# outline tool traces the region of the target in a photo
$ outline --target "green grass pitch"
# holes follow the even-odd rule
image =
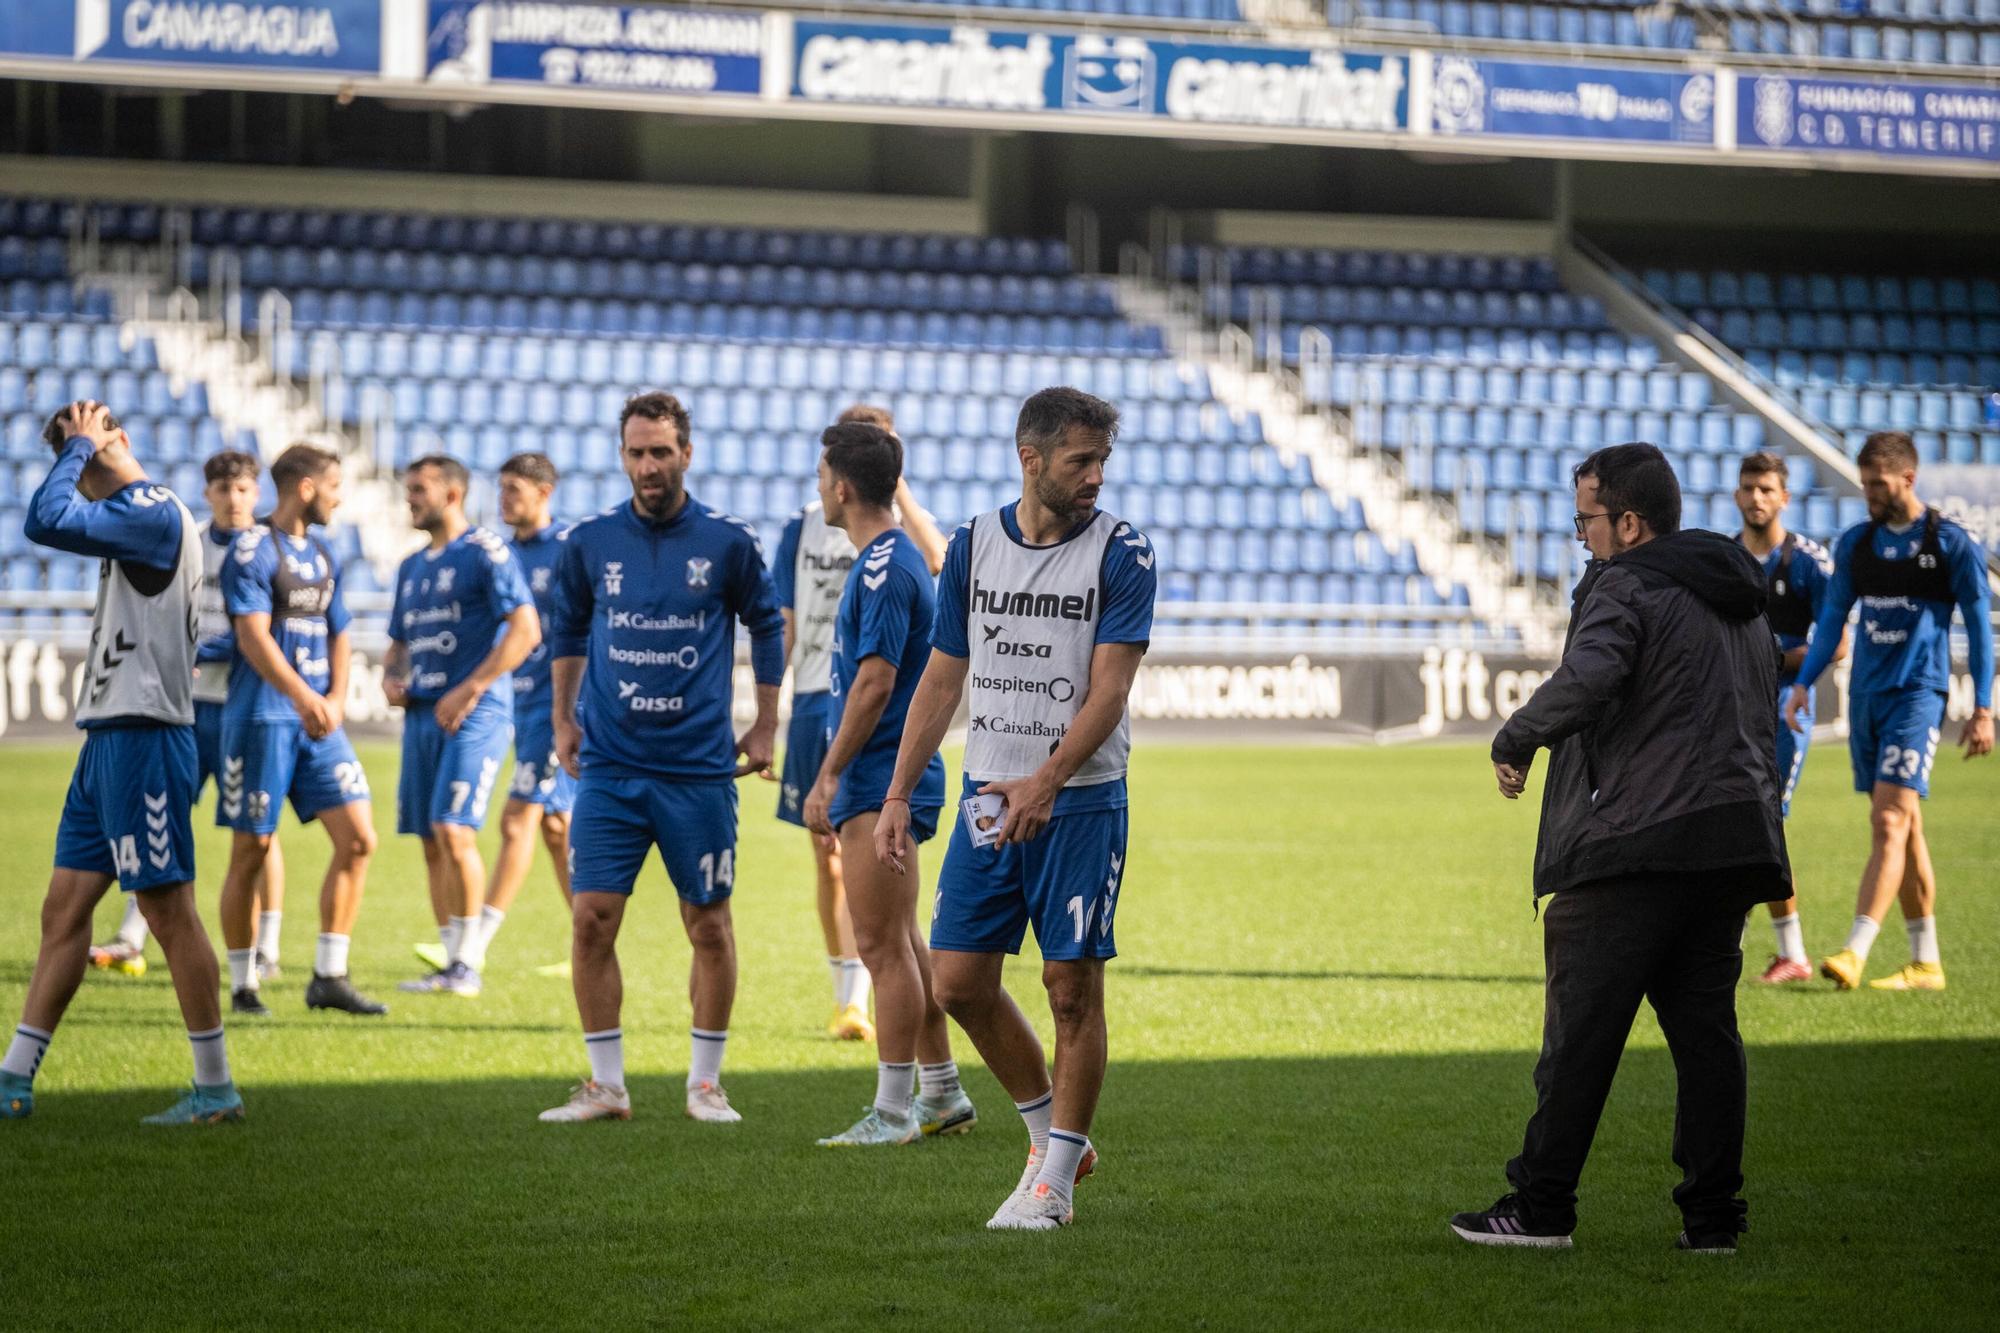
[[[287,822],[286,976],[266,990],[274,1018],[230,1024],[231,1055],[250,1113],[239,1127],[142,1132],[187,1077],[188,1055],[162,966],[140,981],[92,973],[49,1052],[32,1120],[0,1125],[0,1325],[19,1327],[695,1325],[955,1329],[1063,1323],[1160,1327],[1991,1328],[2000,1274],[1991,1216],[2000,1178],[2000,764],[1942,757],[1928,825],[1942,880],[1941,934],[1952,989],[1942,994],[1833,993],[1826,983],[1740,996],[1753,1080],[1747,1169],[1752,1231],[1733,1262],[1673,1254],[1672,1072],[1656,1027],[1643,1010],[1585,1178],[1577,1249],[1565,1255],[1474,1249],[1449,1236],[1446,1215],[1493,1200],[1529,1110],[1540,1007],[1539,935],[1527,888],[1537,806],[1500,801],[1478,748],[1140,748],[1133,781],[1132,843],[1109,987],[1112,1065],[1094,1135],[1105,1156],[1065,1233],[993,1236],[981,1224],[1015,1180],[1025,1143],[1016,1115],[961,1036],[956,1047],[984,1120],[970,1137],[872,1153],[817,1150],[813,1138],[846,1126],[872,1096],[872,1049],[821,1037],[830,1006],[802,833],[772,820],[773,787],[746,782],[735,908],[742,977],[725,1078],[745,1124],[710,1128],[683,1118],[687,950],[658,862],[650,862],[622,942],[633,1122],[563,1127],[536,1124],[585,1067],[568,985],[533,972],[567,952],[557,895],[541,862],[493,951],[481,1000],[395,996],[413,941],[433,937],[415,844],[385,834],[354,944],[353,975],[394,1009],[382,1022],[304,1012],[323,838]],[[18,1015],[70,750],[14,747],[0,825],[0,1010]],[[1790,831],[1812,951],[1839,947],[1867,837],[1841,746],[1824,746],[1809,765]],[[201,897],[211,926],[223,845],[203,807]],[[393,749],[366,749],[384,828],[392,821]],[[1024,961],[1007,980],[1047,1032],[1034,965]],[[1906,945],[1891,923],[1870,970],[1899,967]],[[1745,950],[1754,973],[1770,948],[1761,909]],[[98,938],[115,921],[116,893],[99,909]]]

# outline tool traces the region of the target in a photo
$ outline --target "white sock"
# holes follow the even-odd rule
[[[317,936],[314,970],[317,975],[325,977],[337,977],[347,975],[351,936],[344,934],[322,933]]]
[[[873,1107],[885,1116],[900,1121],[907,1121],[911,1113],[912,1099],[913,1064],[909,1062],[894,1062],[878,1061],[878,1085]]]
[[[448,918],[447,922],[438,926],[439,938],[448,963],[457,956],[462,931],[459,923],[462,918]]]
[[[1774,918],[1772,923],[1776,934],[1778,953],[1782,958],[1803,963],[1807,961],[1799,913],[1794,912],[1784,917]]]
[[[125,895],[124,914],[115,937],[135,949],[143,949],[148,939],[149,931],[136,894]]]
[[[32,1080],[52,1039],[52,1033],[23,1024],[18,1026],[6,1052],[4,1059],[0,1059],[0,1071]]]
[[[232,1080],[225,1045],[223,1027],[218,1024],[215,1028],[202,1032],[188,1032],[194,1059],[194,1082],[199,1086],[214,1087],[229,1084]]]
[[[844,960],[844,968],[848,990],[847,1003],[860,1008],[865,1012],[868,1008],[872,981],[871,975],[860,957]]]
[[[473,967],[470,957],[478,948],[479,917],[450,917],[453,947],[448,946],[448,962],[466,962],[468,967]]]
[[[1866,960],[1880,930],[1880,924],[1865,915],[1857,915],[1851,930],[1845,947],[1853,952],[1862,960]]]
[[[1032,1149],[1047,1149],[1052,1119],[1052,1090],[1029,1102],[1016,1104],[1029,1132]]]
[[[693,1089],[704,1083],[719,1085],[719,1077],[728,1035],[726,1031],[691,1029],[691,1053],[687,1087]]]
[[[255,948],[227,949],[227,958],[232,992],[245,989],[256,990],[260,987],[254,960]]]
[[[1048,1151],[1036,1184],[1046,1184],[1051,1194],[1066,1202],[1071,1199],[1077,1170],[1089,1145],[1087,1137],[1072,1131],[1052,1128],[1049,1132]]]
[[[843,1009],[847,1003],[848,990],[845,966],[847,960],[838,956],[829,956],[827,960],[833,992],[833,1001],[836,1011]]]
[[[260,913],[254,948],[270,963],[279,962],[282,911],[268,911]]]
[[[959,1092],[961,1087],[958,1068],[955,1061],[947,1061],[937,1064],[924,1064],[919,1066],[919,1078],[921,1093],[925,1098],[936,1098],[950,1096]]]
[[[489,946],[506,918],[506,912],[490,906],[484,906],[477,920],[476,940],[466,948],[466,958],[468,965],[477,970],[484,968]]]
[[[623,1088],[625,1081],[624,1063],[622,1045],[622,1027],[583,1034],[591,1070],[591,1078],[601,1086]]]
[[[1941,960],[1936,931],[1936,921],[1934,916],[1905,920],[1912,961],[1920,963],[1939,964]]]

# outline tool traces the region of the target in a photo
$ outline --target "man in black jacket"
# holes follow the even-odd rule
[[[1575,1222],[1575,1190],[1640,1000],[1651,1001],[1674,1059],[1679,1086],[1672,1156],[1685,1175],[1673,1196],[1685,1218],[1679,1248],[1732,1254],[1747,1211],[1740,1197],[1747,1075],[1734,1009],[1745,911],[1753,904],[1787,898],[1791,887],[1774,753],[1776,656],[1764,611],[1767,584],[1755,559],[1720,533],[1679,530],[1681,495],[1670,464],[1654,445],[1634,443],[1601,449],[1576,467],[1576,531],[1594,558],[1579,585],[1562,663],[1496,736],[1491,754],[1502,795],[1518,799],[1537,748],[1551,749],[1534,870],[1535,896],[1557,895],[1545,914],[1545,1041],[1534,1077],[1539,1102],[1520,1153],[1506,1168],[1512,1190],[1487,1211],[1454,1215],[1453,1231],[1475,1243],[1567,1247]]]

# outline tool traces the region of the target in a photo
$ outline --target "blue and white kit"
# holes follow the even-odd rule
[[[830,700],[825,733],[829,746],[842,725],[849,693],[863,663],[870,658],[884,658],[896,671],[892,692],[867,741],[842,772],[828,817],[835,830],[857,815],[880,810],[893,776],[908,709],[929,657],[937,597],[927,564],[910,536],[894,527],[870,544],[850,571],[838,605],[831,657]],[[935,834],[946,787],[942,757],[934,752],[909,798],[912,836],[920,844]]]
[[[316,740],[308,737],[298,712],[280,688],[263,678],[240,648],[235,655],[224,713],[222,765],[219,778],[218,821],[239,832],[267,835],[276,832],[281,804],[288,798],[301,822],[309,822],[325,809],[370,799],[365,773],[343,728]],[[224,564],[222,579],[225,609],[232,618],[259,614],[269,616],[269,631],[281,655],[309,688],[324,697],[332,689],[332,643],[352,622],[341,595],[331,548],[311,531],[296,537],[259,524],[241,533]]]
[[[964,765],[964,796],[987,783],[1029,776],[1054,752],[1088,696],[1091,659],[1097,644],[1149,642],[1157,583],[1155,551],[1140,531],[1098,510],[1058,543],[1037,547],[1024,543],[1012,504],[963,526],[953,534],[939,582],[933,648],[968,660],[969,730]],[[1058,793],[1049,824],[1035,840],[1001,848],[974,848],[962,816],[951,834],[939,880],[930,941],[933,950],[1017,953],[1031,921],[1045,960],[1114,957],[1113,923],[1126,856],[1129,716],[1122,716],[1116,729]]]
[[[54,866],[113,877],[128,892],[176,886],[195,878],[191,810],[198,783],[192,691],[201,574],[201,532],[193,517],[169,489],[141,480],[99,501],[86,500],[76,487],[94,448],[80,437],[66,445],[29,503],[24,533],[31,542],[102,561],[76,724],[87,733],[57,827]]]
[[[751,634],[751,665],[757,684],[777,687],[783,672],[783,621],[753,528],[688,496],[673,517],[658,522],[641,516],[630,501],[574,525],[559,556],[553,634],[555,657],[585,659],[579,710],[583,736],[571,838],[574,891],[630,893],[649,850],[658,845],[674,888],[685,902],[708,903],[727,896],[733,884],[736,835],[735,740],[731,711],[735,632],[739,620]]]
[[[1808,646],[1827,597],[1833,571],[1832,558],[1825,548],[1808,538],[1788,533],[1786,540],[1762,559],[1769,592],[1767,611],[1778,649],[1785,654]],[[1788,818],[1791,799],[1802,774],[1810,743],[1813,717],[1811,698],[1799,719],[1801,730],[1795,731],[1785,722],[1784,711],[1798,673],[1781,669],[1777,692],[1778,724],[1776,740],[1776,762],[1782,785],[1781,812]]]
[[[486,691],[455,733],[447,733],[435,720],[435,703],[472,675],[503,635],[508,616],[533,602],[525,579],[507,544],[488,530],[470,527],[439,550],[426,548],[408,556],[399,568],[389,637],[406,645],[410,661],[398,801],[398,832],[426,835],[434,825],[449,823],[481,828],[513,735],[513,677],[503,676]]]
[[[544,637],[513,676],[515,769],[509,799],[541,805],[546,813],[567,814],[574,804],[575,780],[557,763],[552,714],[553,610],[557,558],[568,529],[553,523],[525,538],[516,536],[509,544],[528,582]]]
[[[223,704],[227,697],[229,676],[234,654],[234,637],[222,597],[222,568],[240,531],[220,528],[213,521],[200,525],[203,572],[198,607],[195,677],[193,689],[198,767],[197,795],[211,778],[219,781],[222,759]],[[227,825],[218,808],[217,825]]]
[[[790,662],[793,692],[781,773],[778,814],[780,819],[803,827],[803,803],[824,761],[826,752],[833,624],[847,576],[857,554],[844,531],[825,522],[821,503],[815,500],[793,515],[783,529],[772,570],[774,588],[780,606],[792,612],[793,643]]]
[[[1950,623],[1955,605],[1965,621],[1975,705],[1991,707],[1994,654],[1984,553],[1965,528],[1932,510],[1901,530],[1869,521],[1849,529],[1836,543],[1833,578],[1798,682],[1810,687],[1829,663],[1850,609],[1859,601],[1860,618],[1849,682],[1850,752],[1856,791],[1869,792],[1878,784],[1906,787],[1925,797],[1942,726],[1950,680]]]

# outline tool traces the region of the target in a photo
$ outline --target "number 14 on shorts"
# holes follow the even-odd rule
[[[1122,854],[1111,857],[1110,869],[1102,895],[1088,901],[1081,895],[1072,896],[1065,906],[1072,919],[1075,943],[1082,944],[1088,936],[1094,923],[1100,939],[1108,936],[1112,928],[1118,890],[1122,873]]]

